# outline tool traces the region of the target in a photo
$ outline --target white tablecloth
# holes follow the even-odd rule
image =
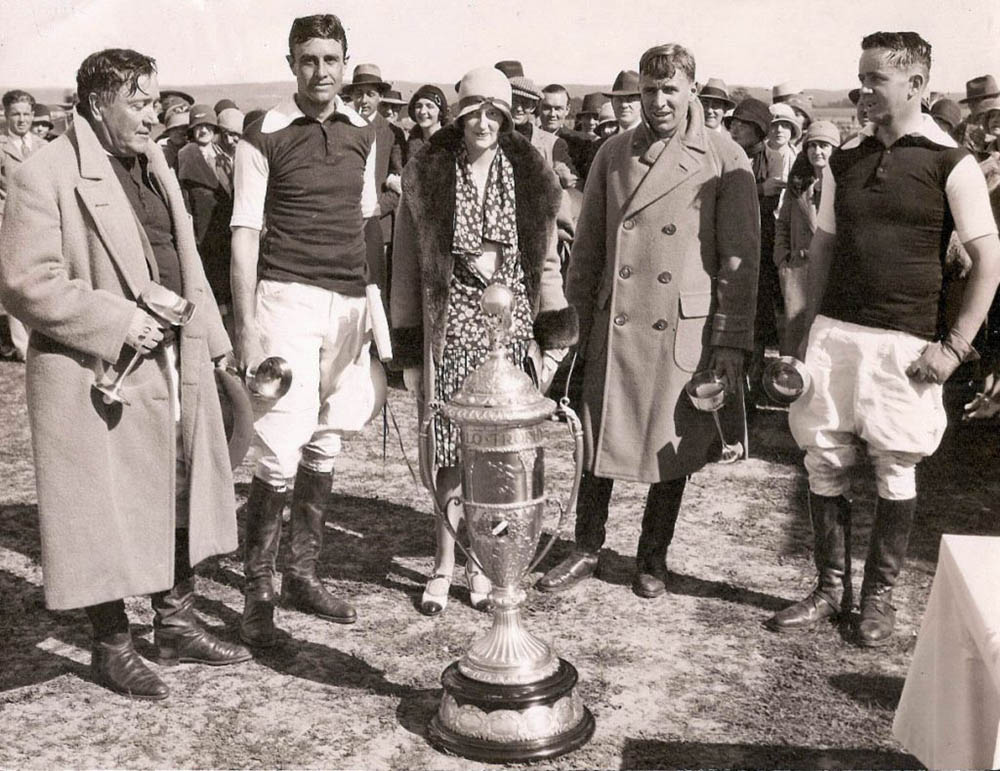
[[[914,654],[893,723],[893,733],[906,749],[931,769],[1000,769],[1000,582],[1000,538],[990,537],[944,535],[941,541],[938,566]]]

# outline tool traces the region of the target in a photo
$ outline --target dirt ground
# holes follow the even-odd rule
[[[830,625],[796,636],[778,636],[761,628],[768,615],[808,592],[812,581],[810,528],[804,510],[805,483],[800,456],[787,433],[784,413],[765,413],[754,427],[751,459],[731,466],[711,465],[691,479],[670,557],[671,592],[656,601],[638,599],[629,589],[644,487],[622,483],[615,487],[603,576],[556,597],[529,591],[525,614],[532,630],[547,637],[579,671],[581,695],[598,722],[589,745],[543,768],[913,768],[919,764],[891,738],[890,727],[934,574],[941,532],[997,534],[995,503],[999,495],[996,426],[952,426],[939,453],[920,467],[921,501],[908,564],[897,591],[898,637],[878,652],[857,648],[844,631]],[[328,586],[357,605],[360,620],[352,627],[334,625],[290,610],[279,610],[278,622],[286,634],[280,647],[244,665],[214,670],[195,666],[156,669],[173,691],[166,703],[139,703],[106,691],[90,680],[88,627],[83,612],[49,612],[44,608],[29,433],[24,407],[23,365],[0,361],[0,598],[0,766],[7,768],[98,767],[279,767],[463,769],[481,765],[440,754],[428,745],[424,734],[440,697],[439,673],[488,627],[487,617],[469,608],[462,572],[457,570],[450,606],[440,619],[425,619],[416,609],[434,552],[429,496],[414,483],[393,435],[383,460],[382,427],[375,424],[347,445],[331,495],[321,573]],[[208,624],[232,639],[241,609],[242,564],[235,553],[201,565],[199,612]],[[866,469],[855,481],[855,583],[859,587],[874,493]],[[569,441],[555,425],[547,457],[549,490],[566,490],[571,472]],[[415,463],[415,407],[407,393],[390,392],[408,456]],[[137,597],[127,604],[141,653],[153,655],[149,602]],[[539,571],[563,556],[571,546],[571,524]],[[249,470],[238,472],[238,498],[246,496]]]

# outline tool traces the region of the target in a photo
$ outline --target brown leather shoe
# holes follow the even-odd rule
[[[891,590],[884,589],[880,592],[871,594],[862,598],[860,617],[857,633],[858,643],[864,647],[881,647],[890,643],[894,630],[896,608],[891,603]]]
[[[282,590],[282,600],[286,606],[303,612],[312,614],[322,619],[343,624],[354,624],[357,619],[357,613],[352,605],[331,595],[315,575],[302,577],[286,574],[283,579]]]
[[[776,632],[784,633],[804,631],[813,628],[822,620],[835,617],[840,614],[840,609],[827,597],[819,591],[819,586],[807,597],[776,613],[765,623],[766,628]]]
[[[159,593],[153,597],[155,613],[154,620],[154,641],[158,649],[158,663],[171,666],[182,663],[195,663],[220,666],[245,662],[252,658],[251,652],[243,645],[226,642],[217,638],[204,628],[194,613],[193,606],[194,598],[193,583],[191,579],[178,583],[169,593]]]
[[[599,561],[599,555],[595,553],[574,551],[560,563],[548,571],[535,585],[540,591],[553,593],[567,590],[585,579],[597,574]]]
[[[121,632],[105,640],[93,642],[91,668],[96,681],[111,690],[136,699],[151,700],[163,700],[169,696],[169,688],[145,664],[134,648],[133,640],[130,632]]]
[[[632,586],[633,592],[640,597],[647,599],[651,599],[659,597],[665,594],[667,590],[666,585],[666,575],[655,574],[648,572],[640,572],[635,575],[633,579]]]

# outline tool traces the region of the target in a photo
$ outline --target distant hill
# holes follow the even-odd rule
[[[160,88],[181,90],[193,96],[196,102],[212,104],[224,97],[232,98],[243,111],[259,108],[267,108],[292,95],[295,89],[294,80],[271,82],[180,86],[163,84]],[[812,98],[815,107],[851,107],[847,95],[849,89],[834,90],[808,89],[804,92]],[[586,93],[608,91],[612,86],[608,83],[595,85],[577,84],[565,84],[573,103],[574,112]],[[50,105],[62,104],[68,89],[53,88],[30,89],[37,100]],[[770,104],[770,88],[751,86],[730,85],[730,93],[741,91]],[[395,81],[394,86],[407,100],[422,83],[408,81]],[[455,101],[456,95],[454,83],[437,83],[450,101]],[[949,98],[956,99],[962,98],[964,94],[948,94]],[[2,86],[1,93],[15,86]],[[540,89],[545,83],[538,83]]]

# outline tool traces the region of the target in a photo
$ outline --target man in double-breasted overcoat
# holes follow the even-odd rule
[[[248,660],[249,650],[211,637],[194,616],[193,565],[211,555],[234,551],[237,542],[233,481],[212,361],[231,349],[202,268],[178,183],[149,134],[159,93],[154,60],[131,50],[111,49],[88,56],[78,71],[79,114],[70,131],[32,156],[11,180],[0,238],[0,295],[5,306],[31,329],[27,361],[27,395],[34,450],[46,602],[51,609],[85,608],[94,628],[93,670],[99,683],[137,698],[164,699],[169,690],[134,651],[123,597],[153,593],[155,640],[162,663],[197,662],[216,665]],[[154,282],[172,289],[196,306],[188,325],[171,328],[142,308],[139,300]],[[92,386],[122,370],[138,351],[140,362],[123,381],[126,404],[106,404]]]
[[[654,597],[665,593],[666,551],[672,537],[686,478],[705,464],[715,435],[712,415],[695,411],[683,388],[696,371],[711,367],[721,375],[730,393],[741,386],[744,353],[752,348],[759,235],[759,220],[754,181],[746,156],[732,140],[704,128],[702,109],[695,96],[695,64],[690,52],[674,43],[648,50],[639,62],[643,119],[639,126],[610,138],[597,154],[588,179],[567,279],[567,299],[578,311],[580,322],[579,358],[583,358],[581,411],[587,451],[576,524],[576,550],[539,581],[540,590],[562,591],[596,572],[614,479],[651,483],[638,548],[634,590],[642,597]]]

